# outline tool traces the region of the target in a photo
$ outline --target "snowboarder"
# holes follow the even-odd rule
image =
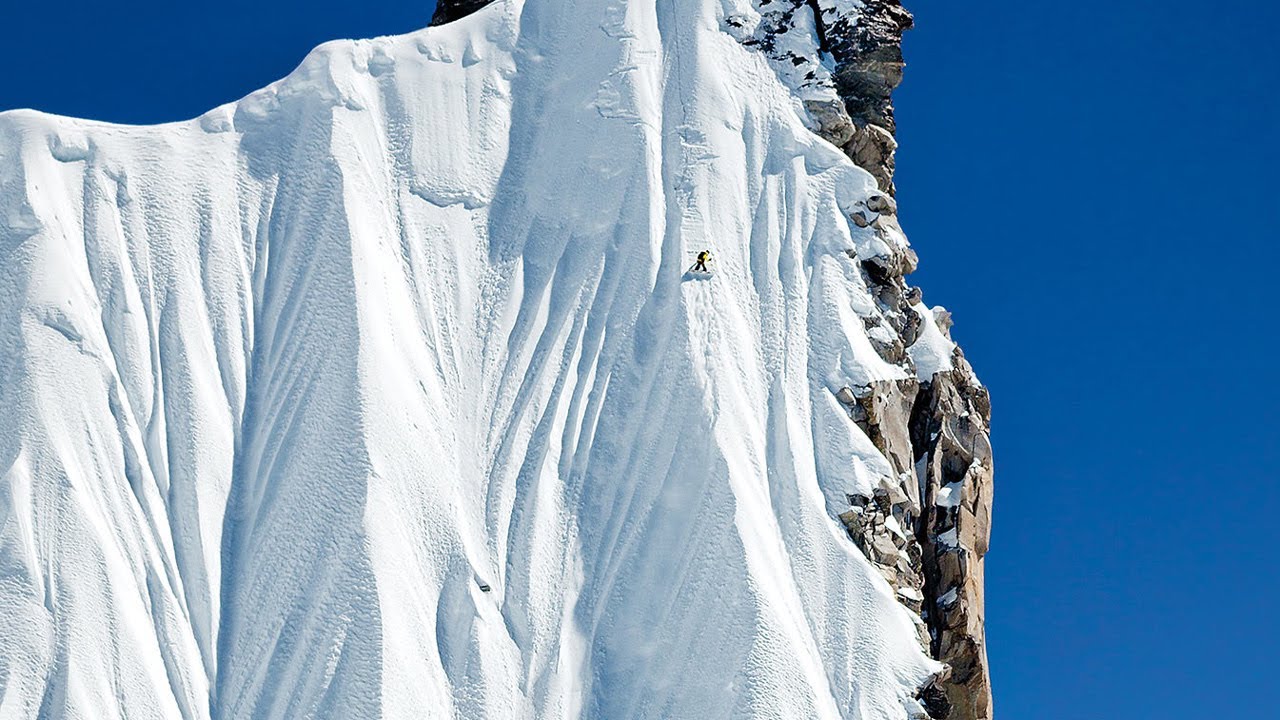
[[[710,272],[706,264],[711,258],[711,253],[707,250],[701,250],[696,257],[696,262],[693,268],[693,272],[709,273]]]

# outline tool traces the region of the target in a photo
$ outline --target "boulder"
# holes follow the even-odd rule
[[[860,209],[850,213],[850,218],[858,228],[869,228],[878,218],[878,216],[865,209]]]
[[[804,106],[813,122],[817,126],[815,130],[820,136],[837,147],[843,147],[853,136],[855,129],[853,122],[845,108],[843,102],[837,99],[829,100],[804,100]]]
[[[873,194],[867,199],[866,204],[867,208],[874,212],[886,215],[896,215],[897,211],[896,201],[890,196],[883,194]]]
[[[843,145],[843,150],[857,165],[867,171],[876,179],[881,191],[891,195],[897,192],[892,180],[895,167],[894,155],[898,145],[891,132],[885,128],[875,124],[867,124],[862,126],[855,126],[855,130],[849,141]]]

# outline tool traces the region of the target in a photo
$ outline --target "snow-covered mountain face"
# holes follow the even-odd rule
[[[949,321],[902,280],[916,262],[893,215],[891,111],[896,2],[713,0],[510,0],[408,36],[322,45],[285,80],[187,123],[131,128],[17,111],[0,118],[0,718],[851,718],[990,717],[981,616],[981,572],[991,500],[986,394],[948,336]],[[686,272],[701,249],[713,252],[710,275]]]

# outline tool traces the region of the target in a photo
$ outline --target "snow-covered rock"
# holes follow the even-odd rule
[[[849,214],[888,188],[813,131],[804,91],[753,43],[765,16],[747,1],[510,0],[408,36],[326,43],[286,79],[189,122],[133,128],[18,111],[0,113],[0,645],[0,718],[918,718],[964,699],[982,665],[958,667],[949,648],[981,641],[981,562],[989,513],[989,459],[985,407],[956,424],[979,386],[957,350],[942,364],[934,321],[902,279],[915,258],[895,222],[860,229]],[[962,562],[916,528],[949,517]],[[683,272],[702,248],[716,256],[711,279],[688,282]],[[854,498],[880,508],[854,536]],[[947,627],[928,613],[945,596]],[[938,492],[961,482],[955,504]]]

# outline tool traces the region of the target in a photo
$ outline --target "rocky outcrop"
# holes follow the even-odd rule
[[[949,371],[938,373],[917,396],[911,419],[912,444],[917,453],[924,508],[915,532],[923,550],[924,593],[927,600],[923,615],[931,636],[931,653],[952,669],[942,686],[953,709],[950,718],[991,718],[992,696],[986,655],[983,604],[983,562],[990,540],[993,477],[992,452],[989,436],[990,404],[987,390],[979,384],[958,346]]]
[[[886,193],[893,194],[894,153],[898,147],[893,135],[896,130],[891,95],[902,81],[905,64],[901,49],[903,33],[912,27],[913,19],[897,0],[865,0],[860,14],[844,11],[832,0],[807,0],[815,8],[815,19],[818,35],[834,63],[832,80],[855,132],[847,139],[837,143],[855,163],[872,174]]]
[[[430,25],[435,26],[447,23],[469,15],[490,4],[493,0],[438,0]]]
[[[837,90],[855,123],[876,125],[887,129],[891,132],[895,131],[891,94],[902,81],[905,64],[901,49],[903,34],[913,26],[913,19],[898,0],[863,0],[860,15],[844,11],[832,0],[807,0],[820,8],[817,17],[819,37],[824,40],[824,49],[835,61],[834,78]]]
[[[918,616],[922,645],[948,668],[921,690],[919,700],[933,718],[984,720],[992,717],[991,689],[985,649],[983,563],[990,537],[993,476],[992,452],[989,438],[990,398],[959,349],[950,339],[951,316],[943,310],[925,311],[920,291],[904,282],[916,261],[899,229],[886,200],[865,202],[870,227],[882,241],[883,254],[858,260],[877,307],[862,319],[873,346],[885,361],[910,370],[915,377],[842,388],[836,395],[851,418],[888,460],[895,475],[883,478],[870,496],[849,495],[849,510],[839,515],[855,544],[885,578],[901,602]],[[939,368],[925,366],[939,361],[920,348],[927,344],[948,351]]]
[[[843,388],[837,395],[855,422],[888,459],[897,476],[884,478],[870,497],[849,495],[850,509],[840,515],[854,542],[882,573],[901,601],[921,618],[923,645],[948,668],[921,689],[918,700],[932,718],[983,720],[993,717],[986,652],[983,607],[983,559],[989,545],[993,474],[989,434],[990,400],[959,348],[950,341],[950,314],[924,309],[920,291],[904,281],[918,263],[898,222],[893,179],[896,128],[891,95],[903,78],[902,36],[914,21],[898,0],[864,0],[859,3],[838,3],[833,0],[755,0],[762,19],[743,44],[757,47],[771,59],[779,75],[802,99],[812,128],[875,177],[882,194],[869,197],[848,213],[853,226],[874,232],[876,252],[868,256],[850,251],[876,301],[876,311],[862,316],[869,340],[884,361],[907,369],[917,379]]]
[[[894,477],[884,477],[870,496],[853,494],[848,496],[850,509],[839,516],[854,542],[892,587],[899,600],[913,611],[922,646],[929,647],[932,641],[924,619],[925,585],[922,549],[915,532],[922,509],[920,487],[914,472],[914,454],[909,431],[909,422],[920,385],[914,378],[900,380],[873,382],[856,389],[845,386],[837,394],[837,399],[845,406],[853,420],[889,460],[895,472]]]
[[[815,131],[835,145],[876,178],[882,191],[892,194],[896,191],[893,182],[896,126],[891,96],[903,78],[904,62],[901,49],[902,34],[913,26],[913,18],[897,0],[865,0],[859,3],[844,3],[833,0],[754,0],[760,19],[743,43],[760,48],[780,71],[780,77],[800,95]],[[739,35],[752,24],[739,15],[726,18],[726,28]]]
[[[948,666],[923,689],[918,699],[932,717],[974,720],[992,718],[990,685],[985,650],[982,561],[989,543],[992,489],[989,395],[950,336],[951,315],[941,308],[926,309],[920,290],[905,281],[918,262],[896,219],[896,202],[888,195],[872,195],[849,212],[853,225],[874,232],[876,253],[866,258],[851,250],[850,260],[858,262],[876,306],[861,316],[869,341],[884,361],[903,368],[911,377],[844,387],[835,394],[855,423],[888,460],[894,474],[884,477],[870,495],[849,494],[849,509],[839,515],[854,542],[888,582],[901,602],[918,616],[923,647]]]

